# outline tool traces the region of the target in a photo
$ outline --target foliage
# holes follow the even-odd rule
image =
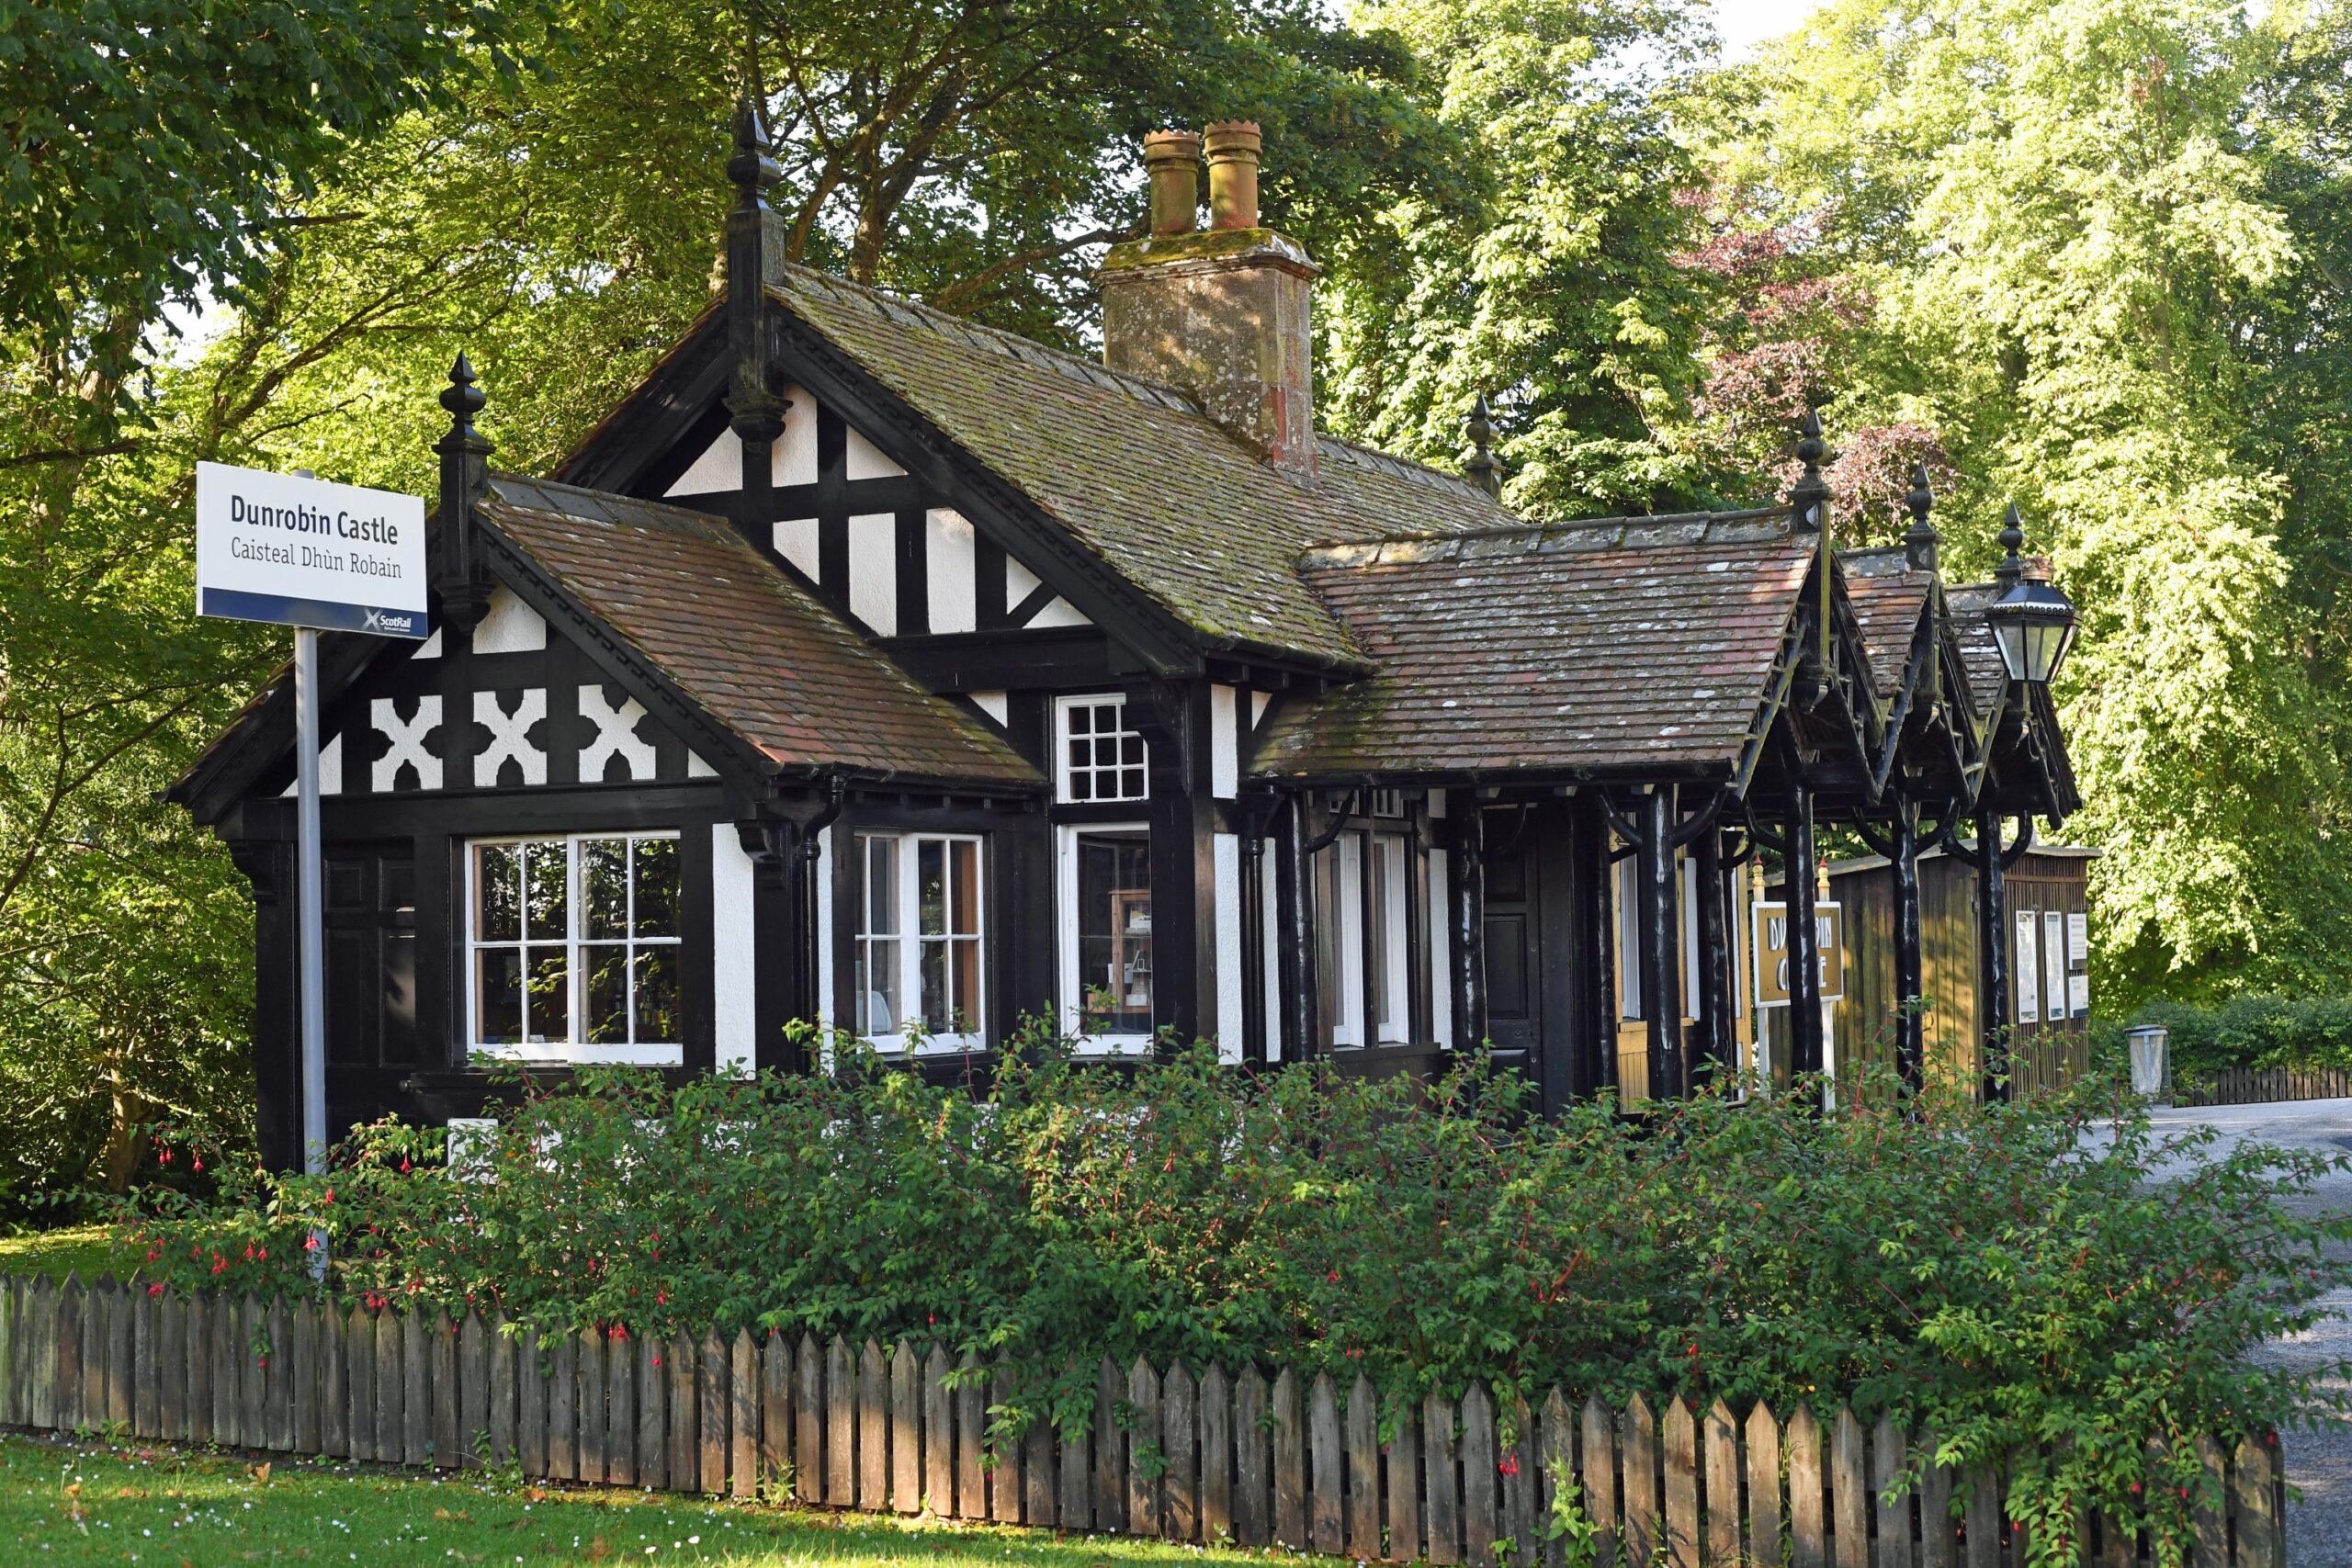
[[[1429,65],[1442,120],[1477,150],[1472,201],[1452,211],[1427,200],[1403,201],[1385,213],[1378,244],[1351,254],[1317,297],[1325,337],[1318,412],[1343,434],[1448,466],[1464,453],[1463,421],[1478,394],[1491,399],[1511,504],[1532,517],[1673,507],[1713,497],[1709,475],[1668,437],[1686,419],[1705,280],[1674,259],[1698,229],[1682,190],[1701,178],[1672,131],[1669,110],[1708,39],[1702,7],[1678,0],[1608,6],[1585,0],[1385,0],[1361,11],[1365,24],[1396,30]]]
[[[2326,2],[2249,9],[2211,0],[1841,0],[1750,66],[1712,83],[1708,145],[1720,235],[1784,238],[1772,281],[1836,293],[1856,309],[1828,323],[1719,322],[1709,348],[1715,377],[1758,349],[1821,349],[1773,392],[1804,380],[1849,451],[1905,428],[1948,457],[1938,518],[1960,571],[1984,571],[2004,501],[2015,497],[2085,620],[2060,695],[2087,809],[2068,832],[2108,852],[2092,871],[2100,995],[2125,1005],[2154,991],[2214,996],[2252,988],[2338,988],[2352,968],[2352,891],[2336,842],[2345,808],[2344,620],[2337,586],[2352,521],[2341,479],[2352,422],[2341,213],[2347,191],[2346,67],[2352,59],[2352,8]],[[1739,436],[1705,409],[1692,437],[1703,446]]]
[[[2176,1082],[2186,1089],[2209,1080],[2215,1073],[2233,1068],[2352,1071],[2352,998],[2335,996],[2294,998],[2259,996],[2236,998],[2210,1009],[2162,1001],[2143,1006],[2130,1016],[2129,1024],[2157,1024],[2168,1029],[2168,1052]],[[2110,1026],[2120,1053],[2124,1024]]]
[[[8,0],[0,6],[0,123],[6,134],[0,193],[11,220],[0,243],[0,327],[13,356],[71,365],[117,385],[140,356],[140,342],[164,304],[193,305],[205,288],[228,296],[260,279],[282,228],[302,220],[289,205],[311,195],[337,157],[415,108],[447,98],[451,78],[483,63],[511,73],[515,6],[421,4],[412,0],[220,0],[195,6],[146,0]]]
[[[1540,1400],[1546,1388],[1793,1404],[1850,1397],[1859,1414],[1930,1425],[1962,1461],[2039,1442],[2066,1445],[2017,1506],[2059,1522],[2070,1499],[2137,1509],[2145,1438],[2260,1429],[2330,1405],[2314,1377],[2247,1362],[2250,1346],[2318,1321],[2323,1293],[2352,1279],[2325,1244],[2352,1237],[2352,1222],[2306,1220],[2283,1200],[2335,1163],[2318,1155],[2246,1147],[2212,1156],[2205,1132],[2160,1140],[2139,1111],[2098,1097],[2008,1106],[1900,1097],[1883,1076],[1847,1087],[1839,1114],[1808,1112],[1804,1095],[1742,1104],[1714,1093],[1639,1122],[1598,1105],[1531,1120],[1517,1077],[1466,1070],[1430,1087],[1293,1066],[1239,1082],[1204,1048],[1125,1072],[1073,1064],[1041,1045],[979,1096],[894,1070],[839,1042],[836,1076],[662,1082],[649,1074],[593,1075],[576,1093],[531,1094],[500,1127],[441,1163],[443,1132],[388,1124],[361,1130],[322,1177],[269,1177],[210,1203],[176,1197],[122,1205],[119,1223],[158,1286],[307,1290],[311,1230],[329,1236],[332,1289],[367,1301],[498,1309],[541,1327],[638,1334],[713,1324],[930,1341],[1010,1359],[1024,1386],[1000,1417],[1087,1422],[1096,1358],[1277,1362],[1370,1377],[1391,1405],[1478,1377]]]

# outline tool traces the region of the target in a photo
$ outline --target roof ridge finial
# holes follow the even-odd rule
[[[764,208],[764,192],[782,179],[781,166],[775,159],[759,105],[748,91],[739,96],[734,121],[733,148],[726,171],[738,191],[739,208]]]
[[[1792,531],[1801,534],[1815,534],[1826,531],[1826,504],[1832,493],[1822,476],[1820,465],[1826,451],[1817,411],[1808,404],[1799,423],[1800,438],[1794,452],[1804,469],[1788,494]]]
[[[1481,391],[1476,397],[1467,421],[1467,433],[1472,444],[1472,454],[1464,467],[1465,476],[1491,497],[1499,499],[1499,470],[1492,453],[1494,432],[1487,396]]]
[[[1910,478],[1910,489],[1903,499],[1914,520],[1903,541],[1908,568],[1914,570],[1937,570],[1939,536],[1929,518],[1934,500],[1928,467],[1923,459],[1915,462]]]
[[[2005,589],[2015,586],[2023,577],[2024,568],[2020,554],[2026,536],[2019,511],[2013,500],[2007,506],[1998,541],[2006,556],[1995,570],[1996,579]]]
[[[435,446],[439,457],[438,556],[433,586],[437,593],[441,618],[469,631],[488,609],[488,586],[475,558],[474,503],[489,490],[487,458],[495,448],[475,430],[474,419],[487,404],[466,355],[458,354],[437,401],[451,417],[451,428]]]

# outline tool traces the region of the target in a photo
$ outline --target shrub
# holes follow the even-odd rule
[[[2166,1026],[2175,1079],[2183,1089],[2199,1087],[2222,1070],[2239,1067],[2352,1070],[2352,997],[2296,998],[2246,997],[2210,1009],[2155,1002],[2134,1012],[2129,1022]],[[2120,1054],[2123,1029],[2119,1026],[2109,1029]]]
[[[2177,1522],[2194,1479],[2188,1434],[2255,1432],[2335,1409],[2315,1377],[2247,1360],[2252,1346],[2319,1320],[2321,1294],[2352,1277],[2323,1247],[2352,1232],[2280,1201],[2331,1165],[2320,1155],[2245,1147],[2215,1155],[2202,1133],[2159,1140],[2136,1107],[2103,1089],[2017,1106],[1905,1096],[1884,1077],[1843,1085],[1837,1114],[1808,1112],[1802,1098],[1702,1097],[1635,1121],[1596,1104],[1534,1120],[1520,1080],[1470,1065],[1433,1085],[1349,1078],[1319,1064],[1241,1075],[1201,1049],[1130,1069],[1078,1065],[1046,1048],[1008,1064],[985,1094],[933,1086],[842,1044],[833,1076],[737,1079],[600,1072],[522,1105],[445,1170],[441,1133],[391,1123],[359,1129],[323,1177],[261,1178],[213,1202],[168,1194],[121,1219],[160,1283],[306,1289],[309,1234],[330,1239],[329,1285],[367,1301],[498,1309],[538,1327],[628,1335],[715,1324],[943,1343],[1010,1361],[1022,1392],[998,1412],[1004,1431],[1044,1411],[1070,1429],[1089,1420],[1097,1358],[1275,1362],[1371,1377],[1388,1409],[1473,1377],[1540,1399],[1544,1389],[1793,1405],[1805,1399],[1932,1427],[1955,1463],[2039,1447],[2053,1455],[2017,1506],[2058,1529],[2079,1503]],[[2182,1472],[2152,1473],[2143,1443],[2171,1438]]]

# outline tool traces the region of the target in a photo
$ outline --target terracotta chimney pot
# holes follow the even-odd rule
[[[1258,176],[1262,141],[1261,125],[1251,121],[1214,122],[1205,128],[1205,147],[1209,164],[1211,228],[1215,230],[1253,229],[1259,226]]]
[[[1149,232],[1155,236],[1175,235],[1195,231],[1199,196],[1199,169],[1203,142],[1201,135],[1182,130],[1165,130],[1148,133],[1144,138],[1145,159],[1149,183]]]

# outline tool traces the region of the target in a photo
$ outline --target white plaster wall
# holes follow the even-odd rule
[[[848,602],[853,615],[881,636],[891,636],[897,633],[896,520],[892,513],[853,514],[848,520],[850,580]]]
[[[1216,833],[1212,840],[1215,880],[1216,989],[1216,1027],[1219,1060],[1238,1063],[1242,1057],[1244,1026],[1240,853],[1239,839],[1232,833]]]
[[[753,924],[753,868],[731,821],[712,826],[712,948],[714,991],[715,1062],[718,1070],[750,1069],[755,1065],[755,976],[758,960]]]
[[[967,633],[977,628],[977,540],[973,525],[958,513],[948,509],[931,509],[926,515],[926,578],[929,628],[932,633]]]
[[[819,581],[820,558],[819,518],[810,517],[780,521],[772,525],[771,533],[773,546],[778,553],[797,569],[812,582]]]
[[[846,432],[845,477],[851,480],[893,477],[904,474],[906,470],[885,455],[853,427]]]
[[[1263,988],[1266,1026],[1266,1057],[1269,1062],[1281,1062],[1283,1055],[1283,996],[1281,987],[1280,954],[1281,933],[1279,924],[1277,878],[1268,866],[1261,876]]]
[[[1430,934],[1431,1016],[1433,1043],[1448,1049],[1455,1045],[1451,978],[1451,900],[1448,895],[1448,858],[1446,851],[1433,848],[1428,852],[1429,912],[1427,926]]]
[[[547,647],[548,626],[543,619],[503,583],[494,587],[484,618],[472,629],[471,649],[476,655],[542,650]]]
[[[1238,725],[1236,688],[1214,684],[1210,693],[1211,767],[1213,796],[1225,800],[1238,797]]]

